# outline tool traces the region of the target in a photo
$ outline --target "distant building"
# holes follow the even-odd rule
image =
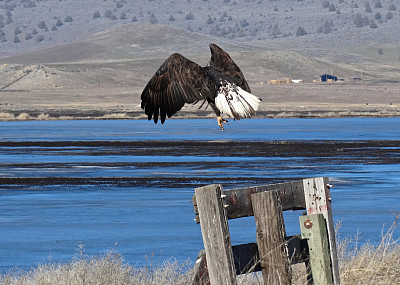
[[[324,74],[320,76],[320,81],[323,82],[328,82],[337,81],[337,77],[332,75],[326,74]]]
[[[292,80],[290,78],[286,78],[283,80],[272,80],[268,81],[268,85],[281,84],[288,84],[292,83]]]

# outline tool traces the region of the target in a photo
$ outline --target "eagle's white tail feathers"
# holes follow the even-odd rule
[[[220,88],[217,96],[215,99],[215,103],[218,109],[223,113],[230,117],[234,118],[238,120],[242,118],[249,118],[253,116],[258,109],[261,99],[254,95],[244,90],[237,86],[228,83],[228,84]]]

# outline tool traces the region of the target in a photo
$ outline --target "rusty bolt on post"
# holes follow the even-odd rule
[[[304,223],[305,228],[310,229],[311,228],[313,224],[312,220],[306,220]]]

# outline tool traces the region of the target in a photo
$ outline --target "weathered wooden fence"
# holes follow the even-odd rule
[[[302,262],[306,263],[309,284],[340,284],[334,226],[332,216],[330,191],[328,178],[311,178],[298,181],[237,189],[223,190],[220,184],[209,185],[204,187],[196,188],[193,200],[196,213],[196,221],[200,223],[205,250],[201,251],[195,265],[196,274],[192,284],[228,285],[236,283],[236,275],[249,272],[262,271],[264,284],[291,284],[291,265]],[[232,246],[229,231],[228,220],[248,216],[255,216],[257,243]],[[307,210],[307,215],[300,216],[301,235],[286,236],[282,210]]]

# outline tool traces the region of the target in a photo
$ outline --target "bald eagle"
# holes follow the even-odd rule
[[[177,53],[172,54],[160,67],[145,87],[141,95],[141,107],[145,112],[149,120],[153,119],[155,124],[159,119],[163,124],[167,116],[169,118],[183,107],[185,103],[196,103],[199,101],[204,101],[202,105],[207,102],[212,108],[217,116],[218,124],[222,131],[224,130],[224,125],[227,121],[222,118],[221,113],[237,120],[252,117],[259,106],[261,99],[251,94],[250,88],[240,69],[226,52],[216,45],[211,43],[209,46],[211,51],[211,59],[208,65],[203,67],[192,61]]]

